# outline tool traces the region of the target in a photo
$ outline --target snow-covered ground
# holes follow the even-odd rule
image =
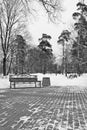
[[[4,77],[0,75],[0,89],[9,88],[10,86],[9,80],[9,76]]]
[[[79,77],[79,76],[76,78],[71,78],[73,79],[68,78],[63,75],[59,74],[55,75],[56,74],[45,74],[45,75],[39,73],[34,75],[37,75],[39,81],[40,79],[42,82],[43,77],[50,77],[51,86],[63,86],[61,87],[70,86],[78,86],[78,88],[82,88],[87,87],[87,74],[84,74]],[[9,88],[10,87],[9,76],[6,77],[0,76],[0,86],[1,90],[3,88]]]
[[[79,77],[79,76],[76,78],[71,78],[73,79],[69,78],[68,79],[65,75],[57,74],[59,75],[51,74],[52,75],[48,74],[44,74],[46,75],[40,74],[38,74],[38,79],[41,80],[42,80],[43,77],[50,77],[51,85],[52,86],[68,86],[66,85],[71,86],[82,86],[86,87],[87,85],[87,74],[84,74]]]
[[[38,74],[38,79],[41,80],[42,80],[43,77],[50,77],[51,85],[52,86],[63,86],[61,87],[69,86],[73,86],[77,88],[78,87],[79,88],[83,88],[87,87],[87,74],[84,74],[79,77],[79,76],[76,78],[71,78],[73,79],[68,78],[64,75],[58,74],[59,75],[51,74],[52,75],[48,74],[44,74],[46,75],[40,74]]]

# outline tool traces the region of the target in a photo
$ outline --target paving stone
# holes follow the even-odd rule
[[[22,90],[23,89],[17,90],[2,91],[4,92],[0,94],[4,95],[2,96],[0,96],[0,123],[1,127],[5,130],[28,130],[26,129],[37,130],[87,130],[87,89],[77,91],[74,87],[63,87],[55,88],[57,87],[51,88],[52,87],[48,88],[39,88],[35,89],[33,88]]]

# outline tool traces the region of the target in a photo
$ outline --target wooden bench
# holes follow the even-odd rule
[[[37,88],[37,84],[36,83],[39,82],[41,88],[41,81],[39,81],[38,82],[37,77],[11,77],[10,75],[9,79],[10,83],[10,87],[11,89],[13,84],[14,88],[16,88],[16,84],[20,82],[23,83],[27,83],[25,82],[30,83],[32,83],[30,82],[35,83],[35,88],[36,86]]]

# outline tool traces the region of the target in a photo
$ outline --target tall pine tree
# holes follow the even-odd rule
[[[76,23],[75,21],[74,28],[76,30],[77,34],[76,40],[73,44],[72,49],[72,55],[75,63],[76,69],[78,74],[80,75],[81,72],[82,74],[85,70],[83,66],[84,64],[86,69],[87,62],[87,58],[86,54],[87,56],[86,50],[87,52],[87,5],[85,4],[83,3],[85,2],[80,2],[78,3],[77,4],[77,12],[73,13],[73,19],[77,21]]]
[[[23,74],[24,72],[25,63],[26,49],[26,43],[22,36],[21,35],[17,35],[16,40],[17,45],[16,48],[16,73]]]
[[[52,56],[52,48],[50,43],[51,42],[47,41],[51,39],[51,36],[46,34],[42,34],[42,38],[39,39],[40,42],[38,46],[40,49],[41,50],[40,57],[42,60],[41,59],[42,73],[44,73],[45,75],[47,68],[47,62],[48,64],[47,60],[49,60]]]
[[[67,77],[67,71],[68,57],[68,46],[67,42],[70,40],[70,36],[71,32],[67,30],[63,30],[59,37],[58,38],[58,42],[57,40],[58,44],[61,44],[63,48],[62,61],[62,73],[66,75]]]

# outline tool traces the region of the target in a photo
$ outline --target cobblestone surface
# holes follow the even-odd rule
[[[87,90],[86,88],[82,90],[83,89],[77,89],[74,87],[68,87],[60,88],[62,87],[55,88],[57,87],[51,88],[31,88],[27,89],[5,90],[0,90],[0,130],[45,130],[87,130]]]

